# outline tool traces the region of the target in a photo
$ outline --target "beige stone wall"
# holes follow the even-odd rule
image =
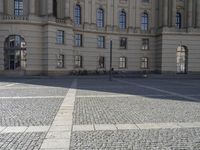
[[[14,34],[23,36],[27,43],[27,66],[26,71],[43,73],[41,72],[67,73],[73,70],[80,70],[74,67],[74,55],[83,55],[83,68],[79,69],[92,71],[99,70],[98,65],[98,57],[104,55],[106,68],[101,70],[109,70],[109,40],[113,39],[113,69],[120,71],[143,71],[140,67],[141,63],[141,57],[149,57],[149,71],[168,72],[172,72],[176,73],[176,50],[181,40],[184,45],[188,47],[188,72],[200,72],[200,28],[200,2],[197,0],[185,0],[185,2],[172,0],[149,0],[149,3],[143,3],[139,0],[56,0],[57,4],[57,20],[53,14],[53,0],[24,0],[24,16],[15,17],[13,0],[0,0],[0,71],[4,72],[4,42],[6,37]],[[105,27],[101,29],[96,28],[96,12],[98,8],[102,8],[105,12]],[[79,27],[73,24],[74,12],[74,7],[77,3],[81,5],[82,23]],[[123,31],[119,31],[119,11],[124,10],[127,14],[127,29]],[[149,16],[149,30],[145,32],[140,31],[141,17],[143,12],[147,12]],[[77,32],[83,34],[83,47],[78,47],[74,46],[74,36]],[[65,41],[63,45],[56,44],[56,36],[57,30],[63,30],[65,34]],[[175,17],[177,11],[182,13],[182,29],[177,30],[175,27]],[[97,38],[100,34],[106,37],[106,49],[97,48]],[[57,68],[57,56],[62,53],[65,57],[65,67],[61,69]],[[120,37],[126,37],[128,40],[128,49],[119,49],[119,41]],[[142,38],[148,38],[150,42],[150,50],[141,50]],[[123,69],[119,69],[119,57],[127,56],[127,68]]]

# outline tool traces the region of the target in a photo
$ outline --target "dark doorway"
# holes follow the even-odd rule
[[[7,70],[25,70],[26,66],[26,53],[27,55],[26,48],[26,44],[24,38],[18,35],[11,35],[7,38],[6,38],[4,46],[4,69]]]

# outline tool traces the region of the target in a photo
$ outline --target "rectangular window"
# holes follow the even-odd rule
[[[103,36],[98,36],[97,43],[98,48],[105,48],[105,37]]]
[[[23,0],[14,0],[14,15],[17,16],[23,16]]]
[[[122,37],[121,39],[120,37],[120,48],[125,49],[127,49],[127,38]]]
[[[78,55],[76,56],[75,57],[75,67],[78,68],[82,68],[82,56]]]
[[[119,62],[119,68],[126,68],[126,66],[127,62],[126,57],[120,57]]]
[[[141,60],[141,68],[144,69],[148,69],[148,58],[146,57],[142,57]]]
[[[80,47],[82,47],[83,43],[82,45],[82,34],[75,34],[75,46]]]
[[[149,50],[149,39],[142,39],[142,50]]]
[[[57,32],[56,43],[59,44],[64,44],[64,31],[58,30]]]
[[[101,56],[99,58],[99,68],[104,68],[105,66],[105,57]]]
[[[59,54],[57,60],[57,68],[64,68],[64,55],[63,54]]]

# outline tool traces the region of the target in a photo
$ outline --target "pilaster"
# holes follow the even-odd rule
[[[47,0],[47,12],[48,16],[53,16],[53,0]]]
[[[188,17],[188,26],[189,28],[193,27],[193,0],[188,0],[188,13],[187,11],[188,15],[187,13]]]
[[[29,0],[29,15],[35,15],[36,11],[35,13],[35,2],[36,4],[35,0]]]
[[[69,18],[69,12],[70,14],[69,9],[69,0],[65,0],[65,9],[64,18]]]
[[[171,17],[172,23],[172,27],[175,27],[176,23],[176,16],[177,10],[176,6],[177,6],[176,0],[172,0],[172,19]]]
[[[164,0],[163,5],[163,12],[164,10],[163,15],[164,13],[163,20],[163,26],[166,27],[168,26],[168,8],[169,0]]]
[[[0,14],[1,16],[4,12],[4,0],[0,0]]]

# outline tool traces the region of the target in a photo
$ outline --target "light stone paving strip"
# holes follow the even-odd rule
[[[72,123],[73,115],[74,103],[76,94],[77,80],[74,80],[58,112],[51,126],[41,147],[41,150],[59,149],[68,150],[70,147],[70,140],[72,129]]]
[[[169,97],[168,95],[145,95],[145,94],[141,96],[137,95],[123,94],[124,95],[117,94],[115,95],[94,95],[80,96],[76,96],[76,98],[108,98],[123,97],[148,97],[146,96],[152,97],[150,96],[159,97],[164,97],[168,96]],[[186,95],[188,96],[192,96],[190,97],[195,96],[200,96],[200,95],[196,94],[198,95]]]
[[[48,99],[51,98],[49,99],[56,98],[65,98],[65,96],[28,96],[22,97],[18,96],[14,97],[16,96],[12,97],[0,97],[0,99],[34,99],[32,98],[37,99]]]
[[[130,82],[118,79],[114,79],[119,82],[124,83],[131,85],[136,85],[136,86],[144,88],[153,90],[164,93],[168,94],[182,98],[194,101],[199,101],[199,99],[197,98],[192,97],[188,96],[173,92],[169,91],[156,88],[149,86],[144,85],[135,83],[136,82]]]
[[[200,122],[191,122],[189,123],[153,123],[135,124],[103,124],[85,125],[73,125],[73,130],[74,132],[79,131],[98,131],[117,130],[141,130],[158,129],[175,129],[192,128],[200,128]]]
[[[16,127],[12,126],[14,127],[0,127],[0,134],[11,133],[22,133],[37,132],[47,132],[49,130],[50,126],[28,126],[30,127],[22,126]]]

